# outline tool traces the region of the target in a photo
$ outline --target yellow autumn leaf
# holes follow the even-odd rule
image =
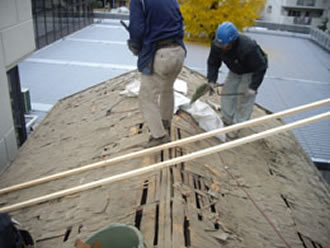
[[[179,0],[180,9],[184,18],[186,37],[188,40],[199,41],[209,41],[213,39],[218,25],[226,21],[232,22],[242,32],[244,28],[252,26],[255,24],[255,20],[259,17],[261,11],[264,7],[266,0]]]

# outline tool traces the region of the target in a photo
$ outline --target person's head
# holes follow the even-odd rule
[[[234,42],[238,39],[239,35],[238,31],[234,24],[233,24],[230,22],[224,22],[218,26],[216,33],[215,42],[217,46],[224,50],[230,50]]]

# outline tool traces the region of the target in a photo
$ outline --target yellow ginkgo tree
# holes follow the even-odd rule
[[[242,31],[246,27],[254,25],[255,21],[258,17],[265,4],[266,0],[179,0],[181,12],[184,18],[185,30],[188,39],[192,40],[207,41],[213,39],[217,28],[220,23],[227,21],[234,23],[238,29]]]

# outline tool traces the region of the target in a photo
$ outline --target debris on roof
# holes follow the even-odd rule
[[[12,216],[24,225],[36,240],[38,248],[72,248],[77,240],[84,241],[97,231],[114,223],[130,224],[137,227],[142,233],[146,247],[214,247],[225,246],[230,248],[251,247],[329,247],[330,241],[329,233],[330,223],[329,215],[330,197],[329,187],[290,131],[238,147],[178,164],[140,176],[105,185],[11,212]],[[137,71],[132,71],[92,87],[59,101],[21,148],[14,162],[0,177],[0,189],[13,185],[142,150],[142,144],[148,140],[149,134],[139,110],[137,98],[120,96],[126,85],[138,77]],[[210,138],[118,163],[1,195],[0,208],[17,203],[140,168],[207,148],[222,143],[218,138]],[[173,141],[204,132],[189,114],[180,110],[174,117],[171,133]],[[192,96],[197,87],[206,80],[202,75],[185,67],[180,74],[180,79],[188,82],[188,95]],[[242,130],[244,136],[283,125],[283,121],[275,120]],[[252,118],[266,115],[266,111],[256,105]],[[218,102],[218,96],[202,96],[202,100]]]

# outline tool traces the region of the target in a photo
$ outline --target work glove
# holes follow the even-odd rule
[[[139,54],[139,50],[137,46],[129,39],[128,41],[127,39],[127,44],[130,51],[136,56]]]
[[[249,88],[245,91],[244,95],[247,96],[256,96],[257,92],[258,91]]]

